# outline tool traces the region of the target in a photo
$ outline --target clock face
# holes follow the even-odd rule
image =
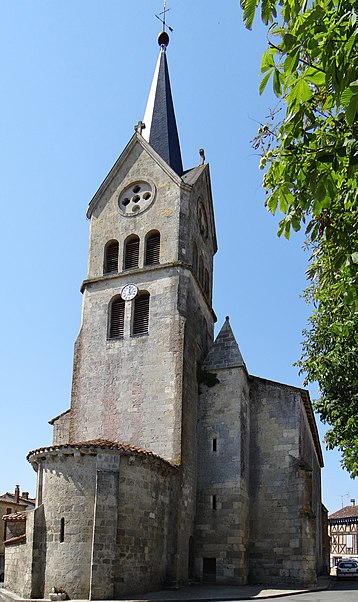
[[[138,290],[137,286],[133,284],[127,284],[122,288],[121,295],[122,299],[126,301],[127,301],[131,300],[137,296]]]

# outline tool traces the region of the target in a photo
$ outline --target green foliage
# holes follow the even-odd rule
[[[256,10],[261,4],[261,17],[265,24],[271,23],[268,32],[268,47],[262,56],[260,94],[271,81],[279,103],[268,123],[261,126],[252,144],[261,154],[260,168],[265,170],[263,184],[267,194],[266,206],[273,215],[279,209],[284,215],[279,224],[278,234],[289,239],[291,232],[305,228],[307,247],[312,251],[307,275],[311,283],[304,296],[315,307],[308,329],[304,332],[303,355],[298,364],[306,376],[306,382],[318,381],[321,397],[315,406],[322,420],[332,426],[326,437],[328,448],[336,446],[342,451],[343,463],[352,476],[358,475],[358,358],[358,304],[357,281],[358,249],[358,143],[357,139],[358,123],[358,0],[277,0],[271,2],[242,0],[244,23],[251,28]],[[279,18],[275,22],[278,6],[280,10]]]
[[[216,373],[213,373],[206,370],[199,365],[198,364],[197,370],[198,392],[201,393],[201,390],[200,385],[204,384],[208,387],[210,388],[220,383]]]

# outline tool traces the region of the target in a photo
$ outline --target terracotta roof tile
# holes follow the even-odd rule
[[[357,518],[357,523],[358,521],[358,506],[354,506],[350,505],[343,508],[328,516],[329,520],[334,519],[355,518]]]
[[[153,453],[153,452],[125,443],[117,441],[112,441],[104,439],[96,439],[92,440],[84,441],[79,442],[47,446],[29,452],[27,456],[27,460],[30,460],[31,456],[35,456],[47,453],[53,451],[59,451],[67,449],[71,450],[71,449],[75,450],[95,448],[118,450],[127,455],[132,454],[140,456],[143,456],[157,460],[170,466],[175,467],[175,466],[160,456]]]
[[[24,512],[14,512],[10,514],[7,514],[3,516],[3,520],[6,521],[10,520],[11,521],[26,521],[27,515],[27,511],[22,511]]]

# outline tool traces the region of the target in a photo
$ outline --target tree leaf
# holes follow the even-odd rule
[[[355,94],[351,99],[348,106],[346,110],[346,120],[349,125],[352,126],[356,119],[356,117],[358,106],[358,94]]]
[[[266,86],[268,81],[272,74],[273,70],[274,69],[270,69],[264,76],[260,83],[259,89],[259,93],[261,96]]]
[[[257,4],[258,6],[258,0],[242,0],[242,7],[244,10],[243,18],[246,28],[251,29],[252,29],[252,26],[255,15]]]
[[[273,72],[273,89],[276,96],[280,97],[281,95],[281,87],[282,89],[281,82],[281,77],[280,72],[276,67]]]

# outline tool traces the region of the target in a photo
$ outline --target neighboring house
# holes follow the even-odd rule
[[[355,499],[351,499],[351,504],[332,514],[328,518],[329,528],[329,532],[331,540],[331,565],[334,566],[341,558],[352,557],[358,557],[358,506],[355,505]]]
[[[0,496],[0,571],[0,581],[3,581],[4,569],[4,541],[8,538],[6,534],[6,522],[9,517],[15,517],[19,512],[22,516],[27,509],[34,508],[35,504],[35,500],[30,498],[28,492],[23,492],[20,496],[20,489],[17,484],[14,493],[7,492]]]

